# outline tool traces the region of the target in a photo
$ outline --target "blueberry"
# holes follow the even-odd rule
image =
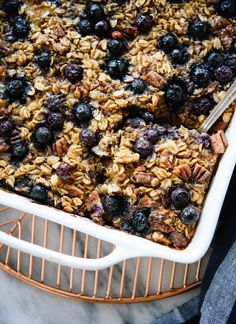
[[[150,227],[150,222],[149,224],[148,218],[150,214],[150,209],[148,208],[144,208],[137,210],[131,217],[131,225],[134,231],[141,234],[146,234]]]
[[[231,81],[232,81],[233,77],[233,73],[232,69],[228,66],[221,66],[215,70],[214,75],[217,81],[221,84],[226,84]]]
[[[61,95],[51,95],[44,103],[45,107],[50,111],[54,112],[58,111],[63,108],[64,108],[65,104],[65,100],[63,96]]]
[[[110,221],[115,217],[124,215],[125,212],[126,214],[128,207],[128,203],[127,198],[118,195],[112,196],[108,196],[108,195],[104,197],[103,196],[102,203],[105,213],[103,216],[104,220],[108,222],[112,222]]]
[[[208,56],[206,60],[206,62],[210,67],[215,68],[221,66],[224,62],[225,58],[224,60],[224,56],[223,54],[219,52],[214,51],[212,52],[208,55]]]
[[[96,23],[94,27],[94,31],[95,35],[96,35],[101,38],[105,38],[109,36],[111,32],[111,28],[112,30],[110,23],[106,20],[101,20]]]
[[[131,118],[127,119],[126,124],[126,125],[131,127],[133,128],[137,128],[142,125],[143,126],[147,125],[146,124],[144,120],[145,119],[143,119],[139,117],[133,117],[135,118]]]
[[[20,15],[18,16],[16,16],[13,22],[12,33],[13,37],[16,39],[22,39],[26,38],[29,34],[30,30],[30,26],[28,21],[26,20],[24,16]]]
[[[8,81],[5,87],[4,93],[4,97],[6,97],[10,102],[19,101],[23,100],[25,98],[26,90],[26,81],[22,79],[15,77],[12,78],[12,79]]]
[[[235,76],[236,74],[236,57],[234,56],[230,57],[229,57],[225,60],[224,65],[229,66],[232,70]]]
[[[127,49],[127,48],[123,40],[119,39],[112,39],[108,41],[108,50],[111,56],[118,57],[122,55]]]
[[[185,207],[182,212],[180,218],[182,223],[186,225],[186,226],[190,226],[197,222],[197,221],[199,218],[199,214],[197,210],[194,206],[190,205],[186,207]]]
[[[47,69],[51,66],[52,58],[51,59],[51,54],[49,52],[45,51],[40,51],[42,52],[37,53],[35,57],[35,62],[42,70]]]
[[[0,121],[0,137],[2,137],[6,139],[9,139],[10,138],[12,133],[14,129],[14,123],[12,121],[8,120],[4,120]]]
[[[67,164],[69,163],[62,162],[57,168],[56,170],[56,174],[61,180],[65,181],[70,179],[71,177],[71,173],[72,169],[71,165]]]
[[[145,91],[147,86],[144,80],[140,78],[138,78],[133,80],[130,86],[130,89],[136,94],[141,94]]]
[[[190,200],[190,193],[188,189],[184,186],[181,186],[175,185],[171,187],[170,187],[167,192],[167,200],[173,207],[177,209],[181,209],[185,207],[189,204]]]
[[[134,147],[134,152],[138,153],[139,154],[141,158],[145,158],[150,155],[153,151],[153,145],[148,140],[143,137],[141,137],[135,142]]]
[[[159,133],[157,129],[149,129],[151,130],[147,130],[144,135],[145,135],[145,138],[150,142],[153,144],[156,144],[159,140],[160,138]]]
[[[83,76],[83,69],[79,64],[75,63],[68,63],[65,69],[64,74],[67,79],[73,84],[81,80],[82,80]]]
[[[146,33],[150,31],[154,24],[153,17],[147,14],[140,14],[135,20],[135,24],[137,28],[140,33]]]
[[[40,126],[36,129],[35,134],[35,139],[37,144],[43,145],[47,145],[53,142],[53,134],[50,128],[46,126]]]
[[[113,58],[115,59],[111,59],[106,62],[105,67],[107,72],[112,78],[116,79],[120,79],[124,77],[128,70],[128,64],[125,59],[119,58],[121,59],[115,58],[117,59]]]
[[[22,4],[23,3],[19,0],[4,0],[2,6],[2,10],[9,16],[17,15],[19,9]]]
[[[88,148],[91,148],[98,144],[98,139],[96,133],[92,130],[88,128],[85,128],[81,130],[80,135],[80,140],[82,144]]]
[[[63,114],[59,112],[50,112],[47,119],[48,123],[53,130],[58,130],[56,131],[62,130],[64,124],[65,118]]]
[[[196,19],[196,20],[190,23],[188,27],[188,32],[191,37],[195,39],[205,39],[208,37],[211,30],[211,26],[208,22],[199,20],[200,19]]]
[[[207,87],[210,82],[210,73],[206,66],[200,64],[196,64],[198,65],[193,66],[190,72],[190,77],[196,87]]]
[[[164,35],[159,38],[159,47],[166,52],[168,52],[174,49],[178,43],[178,39],[177,38],[173,33],[169,32],[168,33]]]
[[[229,18],[236,17],[236,4],[235,0],[220,0],[220,1],[216,3],[216,8],[219,14],[227,18]]]
[[[231,44],[230,50],[232,53],[236,54],[236,37],[234,37]]]
[[[127,222],[123,222],[121,225],[121,227],[122,231],[129,232],[129,233],[133,233],[133,229],[130,223],[126,221]]]
[[[186,47],[179,45],[170,52],[170,57],[173,64],[182,64],[186,63],[189,59],[189,55]]]
[[[104,13],[104,9],[102,4],[96,3],[91,3],[87,5],[86,12],[89,19],[90,20],[94,22],[101,20],[105,15]]]
[[[166,101],[169,105],[173,105],[178,106],[182,104],[186,99],[186,91],[185,86],[179,83],[176,83],[172,82],[174,83],[169,83],[165,88],[165,97]]]
[[[214,105],[214,103],[213,99],[207,96],[203,96],[195,100],[192,105],[192,110],[194,114],[198,116],[203,115],[207,116],[212,109]]]
[[[90,105],[86,103],[76,103],[73,108],[72,110],[72,114],[74,115],[76,121],[79,123],[89,122],[92,117],[92,109]]]
[[[163,138],[167,138],[168,136],[168,128],[163,125],[161,125],[157,124],[156,126],[155,124],[155,130],[157,131],[158,135],[161,139]]]
[[[92,33],[92,26],[89,20],[85,19],[81,19],[77,26],[77,31],[83,36],[91,35]]]
[[[141,116],[144,120],[146,123],[150,123],[154,122],[154,117],[153,113],[143,110],[145,111],[141,111]]]
[[[20,141],[12,146],[11,151],[11,156],[12,160],[21,161],[27,156],[29,152],[28,145],[25,141]]]
[[[33,186],[30,192],[30,197],[34,200],[40,201],[45,202],[43,201],[47,200],[47,191],[45,187],[41,184],[37,184]]]
[[[209,135],[206,133],[202,133],[200,136],[200,143],[202,144],[203,148],[207,149],[211,149],[211,139],[210,135]]]

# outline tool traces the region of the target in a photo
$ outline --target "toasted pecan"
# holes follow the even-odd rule
[[[223,154],[228,145],[228,142],[225,136],[225,133],[221,130],[211,136],[211,140],[212,148],[215,154]]]
[[[190,166],[187,164],[183,164],[181,165],[180,165],[176,167],[175,168],[173,172],[176,175],[186,181],[187,181],[191,178],[192,174],[192,172]]]
[[[203,166],[202,166],[197,163],[196,163],[193,170],[192,175],[197,181],[198,179],[198,182],[202,183],[208,181],[211,177],[212,173]]]
[[[62,156],[66,154],[68,150],[68,143],[64,137],[62,137],[53,144],[53,151],[55,155]]]
[[[156,88],[161,89],[165,86],[167,81],[165,77],[162,76],[156,72],[151,70],[151,71],[148,72],[144,77],[145,82],[152,86]]]

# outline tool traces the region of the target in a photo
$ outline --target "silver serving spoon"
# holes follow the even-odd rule
[[[236,98],[236,79],[226,93],[224,97],[215,107],[203,123],[199,128],[198,130],[200,133],[207,132],[211,127],[217,120],[221,115],[230,105]]]

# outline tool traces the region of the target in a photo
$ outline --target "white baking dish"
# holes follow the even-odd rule
[[[236,161],[236,115],[235,113],[226,133],[229,145],[226,151],[221,159],[211,183],[210,189],[205,200],[203,211],[193,239],[187,248],[183,250],[176,250],[117,230],[105,228],[94,223],[87,219],[69,214],[51,207],[41,205],[31,201],[31,200],[6,191],[0,190],[0,203],[41,217],[92,236],[114,244],[116,247],[112,253],[100,259],[87,259],[75,257],[59,253],[25,241],[13,237],[3,232],[0,232],[0,242],[16,249],[40,258],[63,265],[76,268],[91,270],[103,269],[129,258],[138,257],[158,257],[182,263],[193,263],[200,259],[205,253],[209,247],[216,227],[220,212]]]

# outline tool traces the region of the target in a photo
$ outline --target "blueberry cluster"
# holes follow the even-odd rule
[[[77,27],[77,31],[83,36],[94,34],[101,38],[108,38],[111,33],[112,29],[110,23],[105,14],[103,5],[98,3],[89,3],[86,8],[85,13],[85,18],[80,20],[80,21]]]
[[[64,98],[60,95],[53,95],[48,98],[44,105],[49,111],[45,116],[45,120],[41,122],[37,125],[33,131],[32,136],[33,141],[36,147],[40,149],[45,149],[49,145],[53,144],[55,137],[55,133],[62,130],[64,125],[65,120],[66,118],[63,109],[65,106],[65,102]]]
[[[15,123],[12,120],[4,118],[0,121],[0,137],[4,139],[4,140],[9,146],[9,150],[11,157],[11,161],[15,163],[21,162],[22,161],[26,158],[29,153],[29,149],[28,144],[25,140],[22,140],[19,136],[19,132],[17,131]]]
[[[28,37],[30,30],[30,25],[24,15],[19,15],[19,10],[22,4],[22,0],[5,0],[2,5],[2,9],[6,14],[11,24],[11,36],[9,37],[12,41],[16,41],[20,39],[24,39]]]
[[[207,87],[211,81],[217,80],[222,86],[232,81],[236,74],[236,56],[227,54],[223,52],[217,51],[212,51],[206,58],[204,64],[196,64],[192,66],[190,73],[190,78],[194,85],[198,88],[203,87]],[[214,107],[215,103],[212,97],[208,95],[205,95],[193,101],[192,110],[195,115],[208,115],[212,108]]]
[[[123,230],[143,235],[147,234],[147,233],[150,228],[150,224],[148,219],[150,214],[151,210],[150,208],[143,208],[135,210],[130,216],[129,211],[129,203],[127,198],[123,196],[118,195],[110,196],[108,195],[103,197],[102,201],[102,205],[104,210],[103,218],[106,223],[111,225],[113,220],[118,217],[121,217],[121,222]]]
[[[159,140],[166,138],[172,138],[176,137],[178,133],[176,127],[172,127],[168,125],[164,125],[154,124],[151,128],[144,132],[143,136],[139,137],[135,142],[134,145],[133,150],[140,155],[140,157],[144,159],[151,155],[154,149],[154,145],[156,145],[157,144]]]
[[[169,32],[159,38],[158,43],[159,48],[163,50],[169,57],[172,63],[175,64],[182,64],[186,63],[189,59],[189,55],[188,52],[187,47],[179,43],[178,39],[175,34]]]
[[[188,189],[183,185],[173,185],[168,189],[166,198],[172,209],[178,209],[182,210],[181,213],[180,218],[181,222],[187,226],[190,226],[197,222],[199,218],[199,214],[197,210],[194,206],[190,205],[190,193]]]
[[[39,183],[35,184],[33,184],[32,180],[28,177],[27,176],[23,176],[23,177],[16,178],[14,185],[14,189],[17,193],[27,197],[29,197],[34,200],[36,200],[43,203],[47,203],[48,199],[48,193],[47,189],[44,185]]]

